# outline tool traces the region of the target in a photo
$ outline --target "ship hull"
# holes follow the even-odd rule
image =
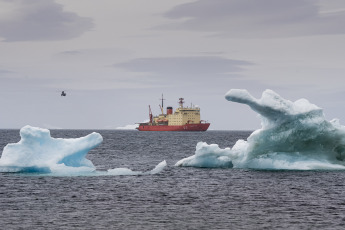
[[[202,123],[198,124],[194,124],[176,125],[158,125],[140,124],[139,127],[137,129],[140,131],[205,131],[209,128],[210,124],[211,123]]]

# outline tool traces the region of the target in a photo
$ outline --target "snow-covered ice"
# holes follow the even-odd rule
[[[284,99],[272,90],[268,90],[264,91],[260,99],[256,99],[245,90],[241,89],[232,89],[225,96],[226,100],[246,104],[260,116],[262,128],[255,131],[245,140],[238,140],[232,148],[221,149],[215,144],[208,145],[207,143],[201,142],[197,144],[195,155],[188,157],[177,162],[175,166],[214,167],[252,168],[259,169],[294,169],[299,170],[322,169],[345,169],[345,127],[341,125],[337,119],[331,121],[327,121],[324,116],[322,109],[305,99],[301,99],[294,102]]]
[[[156,168],[148,172],[137,172],[122,168],[120,169],[110,169],[106,172],[96,171],[96,169],[92,162],[85,157],[91,149],[95,148],[102,143],[103,139],[100,134],[94,132],[84,137],[78,138],[62,139],[64,138],[52,138],[48,129],[37,128],[37,127],[26,126],[20,129],[21,140],[17,143],[9,144],[5,146],[0,159],[0,172],[25,172],[48,173],[56,175],[140,175],[160,173],[166,165],[165,161],[161,162]]]

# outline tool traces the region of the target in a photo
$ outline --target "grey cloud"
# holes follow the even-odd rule
[[[67,55],[72,55],[72,56],[81,54],[82,52],[78,50],[73,50],[69,51],[65,51],[58,54],[59,55],[64,55],[62,56]]]
[[[216,34],[226,35],[234,37],[263,37],[298,36],[320,34],[341,34],[345,33],[345,27],[343,22],[345,21],[345,11],[340,11],[335,13],[321,14],[317,1],[305,0],[229,0],[200,0],[198,1],[179,5],[163,15],[171,19],[179,19],[179,22],[159,26],[158,29],[167,29],[192,30],[212,32]]]
[[[76,13],[64,11],[62,5],[57,3],[53,0],[16,0],[12,1],[6,1],[12,3],[16,10],[11,11],[11,16],[0,20],[0,36],[4,38],[6,42],[25,41],[32,41],[39,40],[37,41],[50,40],[65,40],[80,36],[82,34],[93,27],[93,23],[91,18],[83,17],[78,16]]]
[[[116,67],[120,67],[133,72],[142,72],[155,74],[164,76],[167,75],[187,75],[191,76],[210,75],[221,75],[225,74],[238,72],[243,70],[243,66],[251,65],[252,63],[246,61],[236,60],[213,56],[206,56],[202,57],[198,56],[199,57],[169,57],[147,58],[142,58],[134,59],[130,61],[114,65]]]
[[[122,48],[112,48],[107,47],[107,48],[87,49],[68,50],[57,53],[54,55],[57,56],[65,57],[72,56],[91,56],[99,58],[101,56],[105,57],[106,56],[126,56],[132,53],[132,51]]]
[[[114,67],[121,68],[133,73],[138,73],[138,76],[132,79],[133,83],[142,85],[146,85],[150,87],[157,87],[161,88],[168,87],[172,87],[189,91],[194,90],[204,90],[205,86],[209,89],[215,89],[242,79],[241,71],[245,70],[245,67],[253,64],[247,61],[235,60],[214,56],[200,56],[198,57],[172,57],[150,58],[140,58],[131,60],[127,62],[114,65]]]
[[[15,72],[3,69],[0,69],[0,77],[3,76],[5,76],[9,74],[13,74]]]

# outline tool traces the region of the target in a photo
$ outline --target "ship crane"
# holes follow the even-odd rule
[[[160,104],[159,107],[160,107],[162,114],[161,112],[162,116],[164,112],[163,109],[163,108]]]

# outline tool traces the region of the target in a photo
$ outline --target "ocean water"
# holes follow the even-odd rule
[[[238,139],[245,139],[252,133],[244,131],[171,132],[155,132],[87,130],[50,130],[53,138],[77,138],[95,131],[101,134],[104,140],[100,146],[90,151],[87,156],[99,171],[123,167],[138,171],[148,171],[165,159],[169,165],[160,173],[153,175],[129,176],[48,176],[44,174],[12,173],[0,173],[0,225],[2,229],[343,229],[345,222],[345,170],[267,170],[177,167],[173,165],[179,160],[194,154],[196,144],[201,141],[218,144],[220,148],[232,147]],[[19,130],[0,130],[0,150],[8,143],[17,143],[20,139]]]

